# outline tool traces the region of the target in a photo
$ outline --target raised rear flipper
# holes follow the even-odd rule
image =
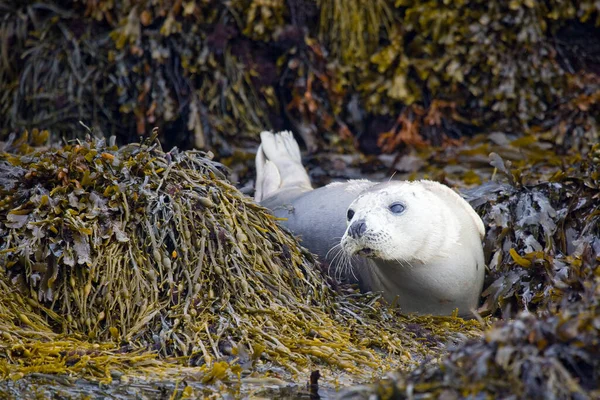
[[[312,189],[309,178],[302,164],[300,150],[298,145],[291,132],[286,131],[275,134],[264,130],[261,134],[261,144],[257,152],[256,159],[256,164],[257,176],[255,188],[255,201],[260,202],[272,196],[283,189],[298,189],[301,191],[307,191]]]

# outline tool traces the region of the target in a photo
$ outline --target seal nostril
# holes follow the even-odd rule
[[[353,223],[352,223],[349,229],[349,233],[351,237],[356,239],[361,237],[364,233],[366,230],[366,224],[364,218]]]

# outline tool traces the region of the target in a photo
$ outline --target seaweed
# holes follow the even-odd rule
[[[135,142],[153,126],[160,126],[165,133],[161,138],[164,142],[199,148],[228,146],[222,138],[224,132],[253,131],[269,124],[260,104],[274,97],[267,92],[261,93],[252,84],[252,74],[239,61],[242,55],[233,57],[231,49],[222,46],[239,33],[218,22],[222,18],[238,21],[235,9],[203,2],[195,2],[182,6],[180,2],[165,1],[150,5],[143,2],[121,3],[95,2],[73,2],[71,8],[59,2],[52,4],[2,2],[0,7],[7,10],[2,20],[2,39],[5,49],[11,46],[11,52],[5,51],[0,79],[6,90],[2,96],[1,109],[9,118],[3,122],[4,138],[10,131],[38,128],[48,129],[57,137],[73,138],[72,132],[77,132],[80,120],[107,138],[115,134],[121,143]]]
[[[545,135],[562,149],[588,150],[587,144],[598,140],[598,106],[597,51],[592,39],[598,34],[598,6],[592,1],[509,2],[472,0],[456,2],[399,0],[395,1],[282,0],[188,1],[92,1],[20,2],[1,0],[0,39],[0,83],[1,136],[35,128],[49,130],[54,138],[74,136],[80,120],[107,138],[115,134],[120,144],[137,141],[151,126],[159,126],[163,144],[208,149],[226,158],[238,147],[257,143],[257,133],[264,128],[293,129],[301,135],[311,152],[322,147],[348,152],[356,144],[363,150],[391,152],[414,146],[457,144],[456,139],[478,133],[506,132]]]
[[[566,301],[577,302],[588,294],[588,283],[594,280],[600,260],[600,217],[598,210],[599,184],[600,180],[599,145],[595,144],[586,156],[574,155],[563,161],[564,167],[556,170],[549,180],[540,180],[530,171],[511,168],[509,163],[495,153],[491,154],[491,164],[506,177],[504,181],[486,183],[469,194],[471,202],[483,216],[487,227],[485,246],[489,259],[489,286],[484,293],[486,300],[485,307],[493,311],[498,307],[516,310],[556,310]]]
[[[233,381],[252,372],[306,374],[315,365],[366,379],[396,366],[401,371],[379,384],[379,395],[509,396],[594,397],[598,378],[597,343],[598,189],[598,99],[597,36],[600,14],[594,1],[541,2],[419,1],[408,0],[341,3],[337,0],[131,1],[59,1],[50,3],[0,1],[0,99],[2,151],[0,158],[0,326],[0,369],[4,377],[77,376],[104,382],[137,374],[158,379],[180,379],[181,374],[201,382]],[[482,314],[502,319],[480,339],[458,346],[443,360],[446,342],[479,335],[479,322],[404,316],[386,307],[376,296],[330,288],[308,253],[263,210],[229,184],[222,167],[205,152],[164,151],[154,140],[118,147],[142,139],[150,126],[157,126],[162,144],[213,150],[221,159],[256,141],[258,130],[294,128],[310,150],[398,152],[391,169],[405,150],[428,158],[424,174],[450,184],[484,184],[465,193],[489,226],[485,242],[489,268]],[[105,139],[84,138],[80,120]],[[81,138],[58,148],[46,145],[58,138]],[[432,357],[409,376],[405,372]],[[463,138],[478,132],[485,137]]]
[[[439,365],[423,365],[409,374],[394,373],[371,388],[360,388],[350,389],[343,394],[344,398],[368,398],[391,399],[418,398],[447,398],[451,399],[470,398],[569,399],[587,399],[598,398],[600,391],[598,384],[600,372],[598,337],[599,318],[597,301],[591,304],[570,307],[557,314],[538,317],[525,312],[520,314],[514,319],[496,323],[480,340],[470,341],[451,350],[448,356]],[[598,285],[596,280],[593,284],[597,291]]]

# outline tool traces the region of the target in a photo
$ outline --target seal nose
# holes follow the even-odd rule
[[[366,224],[364,219],[354,221],[350,226],[348,230],[349,235],[353,238],[356,239],[360,238],[364,233],[366,229]]]

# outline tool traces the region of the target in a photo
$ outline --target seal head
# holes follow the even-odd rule
[[[445,190],[445,186],[432,182],[422,183],[426,181],[412,182],[391,182],[375,185],[358,196],[349,207],[346,214],[348,227],[341,241],[342,247],[348,255],[359,255],[410,264],[415,263],[427,263],[436,258],[447,257],[460,245],[462,229],[472,230],[480,228],[477,224],[461,224],[460,215],[453,213],[447,201],[454,201],[459,209],[464,200],[450,190]],[[483,231],[482,225],[480,232],[469,232],[474,236],[480,236]],[[470,212],[470,207],[467,203],[465,209],[461,214]],[[481,220],[476,216],[476,222]]]
[[[485,232],[482,221],[467,202],[451,189],[439,183],[425,180],[416,182],[394,181],[377,184],[365,190],[351,203],[346,212],[347,228],[341,240],[341,247],[348,257],[358,255],[371,259],[368,270],[360,272],[362,283],[373,290],[380,290],[389,302],[398,301],[404,311],[439,314],[450,314],[457,307],[461,315],[468,315],[476,308],[483,283],[485,269],[481,241]]]

